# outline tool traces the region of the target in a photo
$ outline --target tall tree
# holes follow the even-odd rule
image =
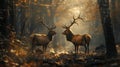
[[[119,10],[120,12],[119,7],[119,5],[116,5],[120,3],[118,0],[111,0],[110,7],[111,5],[111,16],[113,27],[115,38],[116,42],[115,40],[116,43],[120,43],[120,32],[119,34],[120,24],[119,17],[120,15]]]
[[[10,27],[9,29],[8,18],[8,11],[9,13],[8,6],[8,1],[6,0],[0,0],[0,59],[2,59],[4,55],[5,53],[6,55],[6,51],[7,51],[9,47],[9,42],[8,44],[9,38],[9,31]]]
[[[106,45],[106,53],[107,57],[116,57],[117,55],[117,51],[115,45],[115,41],[113,33],[113,28],[112,27],[110,15],[109,4],[109,0],[98,0],[99,8],[101,16],[101,20],[104,32],[105,39]]]
[[[0,3],[0,31],[1,35],[5,37],[6,39],[8,37],[7,28],[6,29],[7,23],[8,14],[8,10],[7,7],[8,9],[7,1],[5,0],[1,0]]]
[[[8,22],[10,22],[13,27],[15,23],[14,19],[15,17],[15,9],[14,2],[16,1],[12,0],[8,0],[8,5],[9,3],[8,9],[9,11]]]
[[[14,3],[16,4],[16,8],[13,8],[16,10],[16,14],[17,16],[16,17],[17,21],[16,19],[16,24],[17,28],[16,26],[16,31],[18,38],[22,39],[21,38],[26,35],[25,34],[26,18],[26,14],[27,4],[25,3],[29,3],[27,1],[29,0],[18,0]]]

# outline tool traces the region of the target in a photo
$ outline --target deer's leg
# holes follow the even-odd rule
[[[45,46],[43,46],[43,53],[45,50]]]
[[[85,55],[87,51],[87,46],[85,44]]]
[[[75,46],[75,54],[76,52],[76,44]]]
[[[77,44],[77,53],[78,55],[78,50],[79,46]]]
[[[47,46],[45,46],[45,51],[46,53]]]
[[[89,42],[87,45],[88,55],[89,53]]]
[[[34,47],[32,44],[31,49],[33,52]]]
[[[35,45],[32,44],[31,48],[31,52],[34,53],[34,51]]]
[[[76,52],[78,55],[78,45],[76,45]]]

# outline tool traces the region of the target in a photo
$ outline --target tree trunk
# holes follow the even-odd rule
[[[9,9],[8,7],[9,11],[9,18],[8,22],[13,26],[15,25],[15,21],[14,20],[15,16],[15,12],[14,14],[15,10],[14,7],[15,9],[14,4],[14,0],[10,0],[12,1],[8,1],[9,5]]]
[[[8,41],[9,35],[8,22],[7,23],[8,17],[8,4],[7,6],[8,2],[7,0],[0,0],[0,59],[2,59],[4,55],[5,53],[6,55],[6,51],[9,49],[9,45]]]
[[[8,22],[7,24],[8,16],[8,11],[7,7],[8,9],[7,1],[5,0],[0,0],[0,31],[1,35],[5,37],[6,38],[8,38],[8,32],[7,34],[8,30],[7,28]]]
[[[105,39],[106,45],[106,53],[107,57],[116,57],[117,55],[117,51],[115,46],[115,42],[113,32],[113,28],[112,27],[110,15],[109,4],[109,0],[98,0],[99,7],[101,16],[101,20],[104,32]]]
[[[120,2],[119,2],[116,0],[111,0],[111,16],[113,27],[115,39],[115,42],[118,43],[120,42],[120,33],[119,32],[120,26],[119,15],[120,17],[119,8],[118,10],[119,6],[119,5],[116,4],[119,3],[120,3]]]

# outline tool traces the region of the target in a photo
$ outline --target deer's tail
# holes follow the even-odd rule
[[[91,39],[91,35],[87,34],[84,34],[83,37],[83,41],[85,45],[87,51],[89,54],[89,44]]]
[[[83,37],[86,43],[89,43],[91,39],[91,35],[89,34],[84,34]]]

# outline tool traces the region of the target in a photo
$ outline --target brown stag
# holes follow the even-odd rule
[[[75,48],[75,53],[78,53],[78,50],[79,46],[84,46],[85,48],[85,53],[89,53],[89,44],[91,39],[91,35],[87,34],[81,35],[80,34],[76,35],[73,34],[70,29],[71,26],[76,23],[76,20],[79,19],[83,20],[83,19],[79,17],[75,18],[73,16],[73,20],[72,23],[68,26],[64,26],[62,27],[66,29],[63,33],[64,36],[65,34],[67,41],[73,42],[72,43],[74,44]]]
[[[53,30],[54,28],[55,30],[56,26],[48,27],[48,25],[47,25],[42,21],[40,22],[49,30],[48,34],[33,34],[31,35],[32,39],[32,50],[33,50],[35,46],[42,46],[43,48],[43,52],[46,52],[47,47],[50,41],[52,41],[52,37],[57,33]]]

